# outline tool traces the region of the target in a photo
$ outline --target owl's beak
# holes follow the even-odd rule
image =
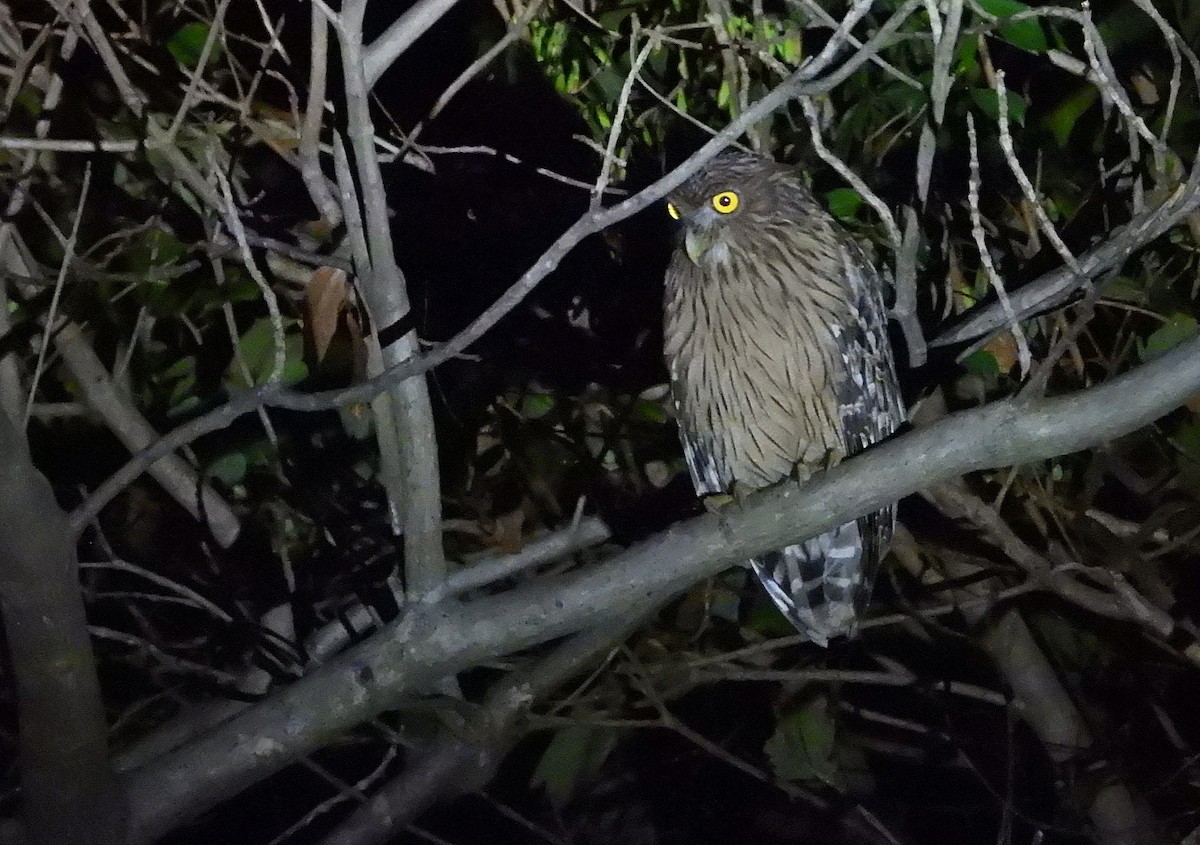
[[[708,229],[697,229],[689,226],[684,233],[684,240],[685,252],[693,264],[699,265],[703,257],[713,245],[715,240],[713,232]]]

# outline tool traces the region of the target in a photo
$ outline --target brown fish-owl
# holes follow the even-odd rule
[[[668,196],[668,212],[682,224],[681,237],[666,274],[664,348],[686,461],[699,494],[728,494],[762,488],[788,478],[804,479],[892,434],[905,420],[887,329],[882,280],[856,244],[816,202],[795,172],[765,158],[738,152],[724,152]],[[834,636],[852,633],[894,529],[894,507],[889,507],[797,544],[758,557],[749,562],[771,597],[802,633],[823,646]]]

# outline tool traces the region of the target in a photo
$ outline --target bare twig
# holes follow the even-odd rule
[[[73,259],[77,245],[79,229],[87,199],[91,180],[91,166],[90,161],[85,169],[80,196],[70,235],[63,240],[61,233],[56,232],[60,237],[65,253],[54,287],[54,291],[45,321],[44,330],[26,402],[22,428],[28,428],[29,414],[35,398],[39,381],[45,365],[47,351],[56,328],[57,313],[69,266]]]
[[[314,5],[311,10],[311,24],[310,64],[307,97],[300,135],[299,156],[301,174],[310,196],[326,222],[332,227],[342,222],[342,209],[332,194],[320,164],[320,138],[321,122],[325,112],[326,75],[328,64],[328,23],[322,12]]]
[[[946,13],[939,26],[934,27],[935,50],[933,71],[930,86],[930,96],[935,124],[941,125],[952,81],[952,64],[958,44],[963,6],[963,0],[950,0],[946,5]],[[931,13],[931,22],[937,19],[936,11]]]
[[[1090,280],[1083,272],[1076,258],[1059,235],[1046,213],[1041,199],[1018,159],[1010,129],[1008,110],[1008,99],[1004,71],[998,70],[994,76],[995,88],[998,98],[998,121],[1000,137],[1000,146],[1010,169],[1021,188],[1025,198],[1039,225],[1039,228],[1050,242],[1068,268],[1077,275],[1081,286],[1089,286]]]
[[[173,145],[195,98],[198,87],[206,69],[214,47],[223,32],[225,14],[229,6],[230,0],[220,0],[216,8],[195,67],[189,76],[189,82],[172,121],[165,134],[165,143]]]
[[[133,453],[155,441],[158,435],[149,422],[134,406],[130,398],[120,391],[108,371],[84,338],[80,327],[75,322],[67,322],[55,336],[55,346],[79,387],[90,408],[102,418],[109,430]],[[222,548],[231,546],[240,533],[240,521],[228,503],[208,484],[202,482],[197,471],[181,457],[167,453],[148,470],[163,489],[196,519],[202,519]]]
[[[1010,302],[1005,285],[995,268],[987,242],[979,206],[979,196],[981,184],[977,140],[973,116],[969,112],[967,116],[969,138],[970,160],[970,173],[968,197],[972,226],[972,231],[983,268],[992,288],[996,291],[1008,321],[1008,327],[1017,343],[1022,376],[1030,370],[1032,358],[1028,344],[1018,318]]]
[[[535,0],[527,6],[518,19],[510,22],[505,35],[465,69],[456,78],[442,93],[428,114],[426,121],[435,118],[464,87],[516,41],[526,35],[528,25],[541,9],[545,0]]]
[[[634,82],[637,78],[641,68],[653,50],[659,46],[655,35],[651,34],[646,43],[633,59],[630,70],[624,80],[610,129],[600,174],[592,191],[591,206],[593,210],[598,209],[612,176],[615,155]],[[630,50],[632,54],[636,43],[638,31],[636,26],[630,37]]]
[[[921,241],[916,211],[910,207],[905,208],[905,229],[900,250],[896,256],[895,285],[895,298],[891,315],[900,325],[906,342],[909,367],[914,368],[924,365],[927,358],[927,346],[917,312],[917,255]]]
[[[1100,573],[1077,565],[1061,567],[1054,565],[1021,539],[995,509],[976,497],[960,481],[928,489],[922,494],[945,513],[955,518],[969,520],[1003,551],[1006,557],[1021,568],[1040,585],[1072,603],[1100,616],[1133,623],[1160,637],[1170,636],[1176,625],[1168,613],[1154,607],[1148,600],[1122,588],[1105,592],[1086,585],[1074,577],[1075,572],[1082,571],[1094,578]]]
[[[849,183],[878,214],[888,236],[894,254],[898,257],[902,251],[902,237],[891,211],[887,206],[848,165],[826,147],[821,136],[820,122],[816,106],[811,98],[801,97],[800,103],[807,119],[814,150],[820,158],[828,164],[845,180]]]

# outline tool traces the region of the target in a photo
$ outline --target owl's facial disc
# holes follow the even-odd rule
[[[723,223],[725,218],[736,216],[741,204],[741,197],[737,191],[719,183],[711,183],[695,189],[686,188],[681,193],[670,198],[667,204],[667,212],[673,219],[683,221],[683,248],[690,261],[697,266],[725,261],[729,254],[728,246],[723,240]]]
[[[697,266],[723,261],[728,257],[728,248],[722,236],[724,218],[731,213],[730,208],[736,209],[737,205],[736,195],[731,192],[725,192],[715,195],[708,201],[681,215],[683,226],[683,248],[690,261]],[[732,202],[728,199],[731,194],[734,198]]]

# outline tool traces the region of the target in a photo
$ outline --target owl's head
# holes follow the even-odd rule
[[[788,168],[762,157],[738,151],[726,151],[717,156],[668,196],[667,210],[671,217],[681,223],[681,246],[693,263],[723,261],[732,247],[751,245],[765,227],[800,225],[807,219],[820,214],[820,210],[797,175]]]

